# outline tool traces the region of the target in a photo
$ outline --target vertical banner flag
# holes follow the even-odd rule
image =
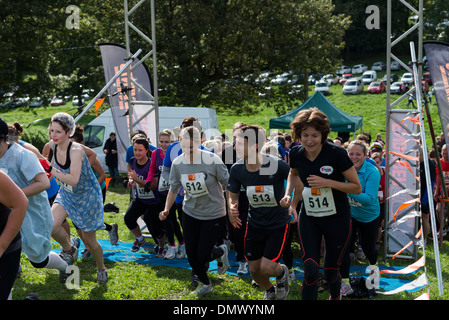
[[[132,131],[138,130],[142,130],[146,132],[152,143],[157,143],[156,121],[155,112],[151,112],[135,126],[129,129],[129,103],[132,101],[148,101],[148,105],[145,104],[133,105],[133,110],[132,121],[133,123],[142,117],[153,105],[150,97],[144,91],[137,87],[132,82],[128,84],[128,73],[124,72],[117,78],[115,83],[109,87],[108,92],[109,101],[116,132],[117,147],[119,162],[119,171],[126,171],[126,151],[130,143],[130,135]],[[102,58],[106,83],[126,64],[126,49],[123,45],[109,43],[99,45]],[[141,86],[144,90],[153,95],[153,88],[151,79],[147,68],[143,62],[132,72],[130,77]],[[132,66],[137,64],[140,60],[136,59]]]
[[[438,106],[441,123],[445,138],[446,143],[449,143],[449,79],[449,44],[447,43],[436,41],[424,41],[424,47],[426,54],[433,85],[434,86],[436,99]]]

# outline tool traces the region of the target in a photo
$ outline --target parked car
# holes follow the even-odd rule
[[[425,72],[422,77],[424,81],[426,81],[429,85],[430,87],[432,84],[432,80],[430,72]]]
[[[401,65],[396,61],[393,61],[392,63],[391,61],[390,68],[393,71],[399,71],[401,69]]]
[[[398,75],[396,74],[390,74],[390,83],[393,83],[398,81],[399,79]],[[387,81],[387,75],[384,75],[383,79],[382,77],[382,80],[386,85]]]
[[[348,66],[343,65],[338,67],[337,68],[336,73],[337,75],[341,75],[349,73],[351,73],[351,68]]]
[[[316,92],[320,92],[324,95],[330,95],[328,82],[324,81],[318,81],[320,82],[316,82],[315,86],[315,90]]]
[[[272,85],[278,85],[282,84],[287,83],[289,75],[288,71],[283,73],[278,75],[273,79],[270,81]]]
[[[386,88],[385,83],[381,81],[375,81],[371,82],[367,90],[369,94],[370,93],[375,94],[384,92]]]
[[[317,80],[317,77],[314,75],[310,75],[308,78],[308,83],[311,85],[315,84]]]
[[[352,78],[347,80],[343,87],[343,94],[357,94],[363,91],[364,87],[363,83],[361,79],[362,78]]]
[[[339,83],[342,85],[344,85],[345,82],[349,79],[353,77],[354,76],[350,73],[349,73],[342,75],[342,77],[340,79]]]
[[[404,73],[401,78],[401,82],[405,84],[413,84],[414,80],[412,73]]]
[[[290,95],[296,95],[300,94],[303,90],[303,85],[297,84],[293,85],[292,84],[291,90],[287,93]]]
[[[422,81],[422,89],[424,92],[428,92],[429,91],[429,87],[430,87],[427,81],[423,80]]]
[[[81,104],[79,101],[78,97],[73,97],[72,101],[72,105],[75,106],[79,106],[83,105],[85,101],[84,100],[84,99],[81,100]]]
[[[386,66],[384,62],[377,62],[373,63],[371,70],[378,71],[384,71],[386,68]]]
[[[362,64],[356,64],[358,65],[354,65],[352,69],[352,74],[361,74],[369,69],[368,68],[366,65]]]
[[[403,83],[401,82],[394,82],[390,87],[390,93],[395,94],[403,94],[405,91],[405,87]]]
[[[339,79],[339,76],[336,76],[331,74],[327,74],[320,80],[325,81],[328,83],[329,87],[330,86],[338,83]]]
[[[377,72],[372,70],[368,70],[370,71],[365,71],[362,76],[363,85],[364,84],[370,84],[372,82],[377,80]]]
[[[62,96],[54,96],[51,100],[50,105],[53,106],[57,106],[64,105],[66,102]]]
[[[32,107],[41,107],[43,104],[43,100],[39,97],[35,97],[37,98],[32,98],[29,103],[29,106]]]

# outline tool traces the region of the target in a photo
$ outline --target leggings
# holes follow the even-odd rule
[[[239,195],[238,210],[239,208],[239,217],[242,223],[242,227],[238,228],[234,228],[230,222],[227,214],[226,219],[226,223],[228,234],[227,238],[234,244],[236,255],[236,261],[245,261],[244,250],[244,240],[246,228],[243,226],[246,226],[248,216],[249,204],[248,199],[245,192],[240,192]]]
[[[352,235],[350,243],[346,251],[342,266],[341,267],[341,274],[343,278],[349,278],[350,262],[350,253],[354,251],[354,244],[358,234],[358,238],[363,251],[367,258],[370,264],[373,265],[377,263],[378,254],[378,250],[376,244],[378,234],[379,222],[379,217],[370,222],[366,223],[360,222],[352,218]]]
[[[300,244],[303,253],[304,277],[302,291],[302,300],[316,300],[318,296],[318,288],[317,283],[319,278],[321,241],[324,236],[326,250],[324,262],[324,275],[328,283],[331,299],[339,299],[341,282],[340,269],[342,261],[351,233],[351,223],[349,209],[348,212],[340,213],[332,216],[319,218],[307,216],[303,210],[300,214],[299,223]]]
[[[210,220],[200,220],[190,216],[184,212],[182,223],[183,227],[187,258],[194,274],[196,274],[201,282],[206,285],[210,284],[207,274],[209,266],[209,262],[223,256],[223,250],[220,248],[215,246],[220,240],[219,238],[223,235],[223,231],[226,223],[225,216]]]
[[[153,239],[160,238],[164,236],[164,227],[162,221],[160,221],[159,216],[160,211],[162,211],[162,203],[149,205],[142,203],[137,199],[133,199],[130,203],[128,208],[125,214],[124,219],[125,223],[130,230],[135,229],[138,225],[137,221],[139,217],[143,214],[143,219]]]
[[[14,283],[19,269],[21,253],[20,249],[4,254],[0,259],[0,300],[7,300],[9,296],[11,290]]]

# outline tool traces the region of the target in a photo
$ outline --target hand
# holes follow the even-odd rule
[[[286,208],[288,208],[291,204],[291,197],[289,196],[284,196],[280,201],[280,203],[281,207]]]
[[[232,224],[234,228],[239,228],[242,226],[242,222],[240,218],[239,217],[238,203],[235,203],[230,205],[228,214],[230,223]]]
[[[315,175],[310,175],[307,179],[309,186],[313,188],[322,188],[331,187],[330,184],[330,180],[325,178],[320,177]]]
[[[289,208],[289,214],[293,216],[293,220],[289,222],[291,223],[289,224],[293,224],[297,222],[298,220],[298,215],[296,211],[296,209],[291,206]]]
[[[159,219],[162,221],[166,220],[167,216],[168,216],[169,212],[168,210],[164,210],[160,212],[159,215]]]

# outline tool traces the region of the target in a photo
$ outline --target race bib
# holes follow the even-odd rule
[[[59,180],[58,179],[59,184],[67,191],[73,193],[73,187],[70,185],[63,182]]]
[[[205,174],[203,173],[197,173],[193,174],[182,174],[181,177],[181,182],[185,192],[190,196],[194,198],[195,198],[206,195],[209,193],[206,185],[205,178]]]
[[[170,186],[169,182],[162,177],[162,174],[160,177],[159,175],[158,190],[162,192],[163,191],[168,191],[170,187]]]
[[[251,206],[255,208],[264,207],[273,207],[278,206],[274,194],[274,189],[273,185],[265,185],[263,186],[247,186],[246,194],[248,199]]]
[[[333,195],[331,188],[316,188],[304,187],[302,195],[303,197],[303,201],[307,215],[315,217],[324,217],[336,214],[336,208]]]
[[[149,192],[145,191],[145,189],[141,187],[137,184],[136,185],[137,195],[139,199],[146,200],[152,199],[155,198],[154,192],[150,190]]]

